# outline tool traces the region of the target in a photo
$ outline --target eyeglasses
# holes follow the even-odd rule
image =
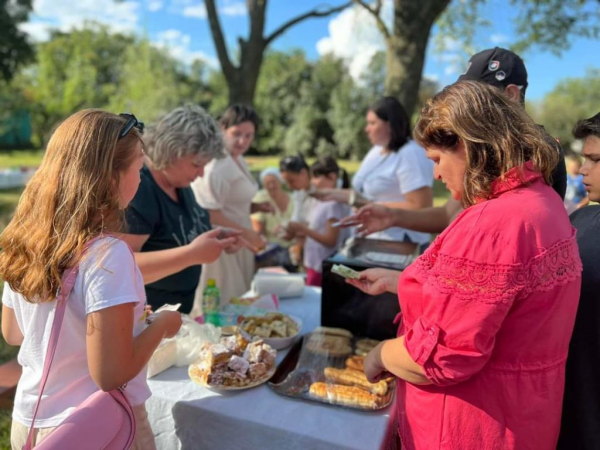
[[[134,126],[140,133],[143,133],[144,127],[144,123],[138,121],[136,117],[132,114],[128,113],[123,113],[118,115],[128,120],[119,134],[118,139],[119,140],[125,137],[131,130]]]
[[[288,156],[283,158],[280,162],[280,170],[283,171],[300,172],[303,168],[308,170],[308,166],[305,161],[301,156]]]

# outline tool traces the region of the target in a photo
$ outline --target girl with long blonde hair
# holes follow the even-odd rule
[[[134,116],[113,114],[89,108],[72,115],[59,126],[51,137],[42,164],[25,189],[13,218],[0,237],[0,276],[5,282],[2,300],[2,335],[10,345],[21,345],[18,360],[24,370],[16,391],[11,440],[13,449],[19,449],[24,445],[32,420],[55,311],[57,292],[61,287],[61,279],[66,269],[79,264],[79,271],[73,289],[66,303],[66,310],[56,352],[36,420],[35,443],[39,443],[81,403],[98,389],[108,391],[128,383],[125,392],[133,407],[137,421],[136,448],[154,449],[154,439],[146,417],[144,403],[150,395],[144,369],[153,352],[163,338],[174,336],[181,324],[180,313],[162,312],[145,328],[145,295],[143,281],[128,245],[113,235],[123,230],[122,212],[136,193],[144,155],[142,139]]]

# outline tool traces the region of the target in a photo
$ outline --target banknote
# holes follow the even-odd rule
[[[345,278],[354,279],[359,279],[360,275],[360,273],[346,266],[339,264],[334,264],[332,267],[331,271]]]

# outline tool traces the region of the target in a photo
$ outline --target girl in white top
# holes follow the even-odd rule
[[[332,226],[349,215],[351,210],[348,205],[332,201],[317,201],[308,216],[308,223],[296,222],[290,222],[287,227],[290,233],[306,238],[304,249],[304,264],[307,275],[307,284],[311,286],[322,286],[322,264],[325,259],[331,256],[337,251],[349,234],[347,229]],[[312,184],[315,188],[349,188],[349,179],[347,173],[340,168],[333,157],[322,157],[311,166]]]
[[[108,391],[128,383],[125,392],[134,408],[138,427],[134,448],[155,449],[154,439],[148,423],[144,403],[150,394],[145,378],[145,366],[162,339],[174,336],[181,324],[180,313],[166,312],[159,313],[151,325],[145,326],[145,297],[143,281],[128,245],[109,234],[122,231],[121,212],[137,192],[144,155],[140,132],[141,124],[131,115],[119,116],[99,110],[84,110],[66,119],[53,134],[40,167],[26,187],[12,220],[0,237],[0,277],[6,282],[2,300],[2,335],[10,345],[21,345],[17,361],[24,368],[16,391],[11,438],[12,449],[21,449],[25,442],[36,402],[56,306],[56,295],[64,269],[75,264],[80,267],[73,290],[68,299],[57,348],[36,420],[35,445],[42,440],[91,394],[99,389]],[[85,243],[100,236],[84,254]]]
[[[432,206],[433,196],[433,163],[426,157],[424,149],[411,140],[410,121],[403,107],[395,98],[385,97],[373,105],[369,110],[366,117],[367,125],[365,130],[374,147],[370,150],[353,179],[353,190],[320,190],[315,196],[323,200],[334,200],[351,204],[358,207],[372,202],[381,203],[393,208],[420,209]],[[369,238],[410,242],[422,245],[429,243],[430,235],[401,228],[394,227],[368,236]]]
[[[258,190],[258,184],[251,174],[243,157],[254,139],[258,124],[258,115],[251,107],[243,105],[234,105],[229,107],[221,118],[220,123],[225,138],[226,158],[212,160],[206,167],[203,177],[196,179],[191,186],[198,202],[203,208],[209,211],[211,224],[218,226],[241,230],[244,237],[256,251],[263,249],[267,242],[252,229],[250,214],[258,212],[275,213],[274,207],[268,202],[252,203],[253,199]],[[203,267],[199,287],[196,293],[194,313],[199,312],[203,291],[209,279],[214,279],[221,292],[221,302],[226,305],[232,297],[240,296],[249,290],[254,272],[254,253],[245,248],[234,254],[224,253],[214,262]]]

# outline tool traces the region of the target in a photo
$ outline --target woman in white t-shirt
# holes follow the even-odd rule
[[[66,268],[79,263],[79,270],[73,289],[68,299],[57,347],[35,423],[34,446],[42,440],[88,397],[99,389],[108,391],[128,383],[124,391],[133,407],[137,423],[135,449],[155,449],[154,437],[148,422],[144,403],[151,394],[146,382],[145,366],[162,339],[175,335],[181,324],[180,313],[160,312],[149,326],[145,325],[145,293],[142,278],[129,247],[111,234],[122,231],[121,212],[132,199],[139,185],[144,153],[141,137],[142,124],[132,115],[118,115],[91,109],[73,114],[57,128],[49,142],[42,164],[26,187],[12,220],[0,237],[0,277],[6,282],[2,299],[2,335],[9,345],[20,345],[18,360],[22,370],[15,397],[11,435],[12,449],[21,449],[25,443],[34,412],[56,306],[56,293]],[[95,240],[84,252],[86,243]]]
[[[392,208],[420,209],[432,206],[433,194],[433,163],[426,157],[424,149],[414,142],[411,138],[410,120],[403,107],[395,98],[385,97],[374,104],[369,110],[366,117],[367,124],[365,130],[373,146],[364,159],[352,182],[353,190],[321,190],[313,195],[322,200],[333,200],[350,204],[359,207],[371,202],[381,203]],[[409,242],[424,245],[429,243],[429,234],[396,227],[368,236],[369,238]]]

